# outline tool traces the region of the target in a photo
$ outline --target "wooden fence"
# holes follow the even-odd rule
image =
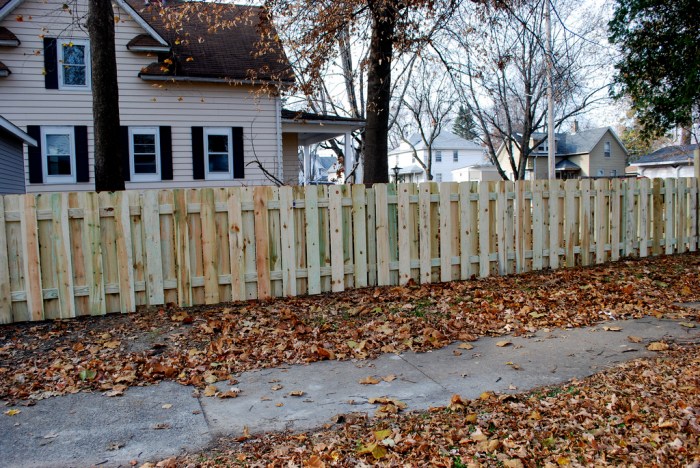
[[[411,279],[421,283],[454,280],[615,261],[624,256],[640,257],[695,251],[698,247],[698,179],[586,180],[516,182],[392,184],[366,186],[272,187],[170,190],[112,193],[59,193],[0,197],[0,322],[4,323],[134,311],[138,305],[158,305],[172,302],[184,306],[280,296],[293,296],[369,286],[404,284]]]

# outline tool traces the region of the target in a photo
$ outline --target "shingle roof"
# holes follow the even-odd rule
[[[148,34],[140,34],[131,39],[127,45],[127,49],[139,48],[157,48],[164,47],[159,42]]]
[[[692,145],[678,145],[665,147],[639,158],[634,164],[659,164],[682,163],[692,162],[694,159],[694,151],[700,147],[697,143]]]
[[[0,77],[6,76],[10,74],[11,74],[11,71],[10,70],[4,63],[0,62]]]
[[[555,134],[555,138],[557,143],[557,156],[564,155],[582,154],[591,152],[595,146],[609,129],[608,127],[602,127],[580,131],[574,134],[562,133]],[[547,138],[547,134],[542,132],[532,133],[532,137],[535,141]]]
[[[8,41],[15,42],[17,46],[18,45],[21,44],[19,40],[14,33],[13,33],[8,29],[5,27],[0,27],[0,41]]]
[[[465,139],[448,131],[443,130],[434,141],[432,145],[432,150],[446,150],[463,149],[484,150],[481,146],[476,143]],[[421,150],[427,148],[420,135],[416,133],[409,138],[409,142],[414,146],[416,150]],[[399,148],[396,148],[391,150],[394,151]]]
[[[289,62],[278,40],[270,40],[264,53],[259,52],[259,43],[262,38],[260,30],[262,26],[271,27],[264,8],[220,3],[198,2],[184,2],[163,7],[162,12],[160,5],[144,5],[142,1],[126,0],[129,4],[159,34],[168,41],[172,49],[172,65],[169,69],[168,75],[181,77],[244,80],[253,79],[267,81],[271,80],[292,81]],[[141,74],[146,76],[155,70],[148,66]],[[176,27],[170,24],[171,18]]]
[[[354,123],[364,122],[364,119],[357,119],[353,118],[329,115],[319,114],[301,111],[282,109],[281,114],[282,119],[298,121],[332,121]]]
[[[566,171],[576,171],[580,170],[580,167],[576,164],[572,162],[567,159],[564,159],[556,164],[555,166],[555,170]]]

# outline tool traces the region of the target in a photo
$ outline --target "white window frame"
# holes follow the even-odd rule
[[[57,39],[57,54],[58,82],[59,90],[78,91],[91,91],[91,57],[89,40],[85,39]],[[85,80],[85,85],[68,85],[64,83],[63,46],[69,44],[85,46],[85,71],[86,75]]]
[[[612,169],[610,172],[610,176],[613,177],[617,177],[617,171],[616,169]]]
[[[55,184],[76,183],[76,162],[75,139],[74,127],[70,126],[41,126],[41,142],[42,164],[43,179],[45,184]],[[49,175],[48,172],[47,135],[68,135],[70,142],[70,159],[71,175]]]
[[[609,141],[605,141],[607,142],[604,142],[604,157],[608,158],[611,157],[611,144]]]
[[[129,127],[129,148],[130,170],[130,181],[134,182],[157,181],[161,181],[161,167],[160,134],[159,127]],[[156,173],[147,174],[137,173],[135,171],[134,146],[134,135],[155,135]]]
[[[229,127],[206,127],[204,130],[204,152],[205,174],[205,180],[229,180],[233,178],[233,147],[232,129]],[[208,135],[223,135],[227,136],[229,140],[228,151],[228,172],[209,172],[209,146]]]
[[[459,162],[459,151],[457,150],[453,150],[453,162]]]
[[[440,150],[436,150],[435,158],[435,162],[442,162],[442,151]]]
[[[442,173],[436,173],[435,176],[435,181],[438,182],[443,182]]]

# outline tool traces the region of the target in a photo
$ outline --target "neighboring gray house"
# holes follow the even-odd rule
[[[612,128],[604,127],[578,131],[578,125],[574,124],[571,133],[555,133],[556,151],[555,170],[558,179],[582,178],[617,177],[625,177],[625,169],[628,152],[619,138]],[[544,133],[537,133],[532,135],[530,145],[540,142],[528,158],[525,179],[548,179],[548,142]],[[497,156],[501,166],[512,180],[513,176],[505,146],[500,147]],[[518,149],[513,148],[516,162],[521,158]]]
[[[23,143],[36,148],[37,141],[6,119],[0,115],[0,194],[21,194],[25,193],[25,180],[23,156]]]
[[[634,163],[631,167],[637,167],[636,172],[640,177],[655,178],[663,178],[694,177],[694,151],[700,147],[697,143],[692,145],[677,145],[665,147],[643,156]]]

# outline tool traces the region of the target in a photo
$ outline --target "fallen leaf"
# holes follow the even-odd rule
[[[322,461],[320,457],[316,455],[312,455],[303,465],[304,468],[325,468],[326,464]]]
[[[639,343],[643,341],[643,338],[637,336],[633,336],[631,335],[627,337],[630,342],[635,343]]]
[[[395,380],[397,377],[393,373],[382,378],[385,382],[391,382]]]
[[[372,376],[365,377],[367,378],[362,379],[357,383],[359,383],[363,385],[372,385],[380,383],[380,380]]]
[[[167,404],[163,404],[162,407],[164,409],[168,409],[172,408],[173,405],[168,403]]]
[[[605,326],[604,325],[603,330],[607,331],[618,332],[622,330],[622,328],[617,326]]]
[[[690,328],[694,328],[697,326],[693,323],[687,322],[681,322],[679,325],[683,327]]]
[[[271,390],[276,391],[280,390],[284,387],[280,384],[276,384],[271,387]]]
[[[280,407],[282,407],[284,404],[280,402],[278,404],[277,402],[275,406]]]
[[[5,411],[4,414],[10,416],[14,416],[21,413],[21,410],[17,409],[12,409]]]
[[[114,349],[118,348],[121,343],[121,341],[117,340],[111,340],[113,341],[108,341],[104,343],[103,347],[106,348],[110,349]]]
[[[496,346],[501,347],[506,347],[512,345],[512,342],[503,340],[505,341],[500,341],[496,343]]]
[[[648,350],[653,351],[665,351],[669,349],[669,345],[667,343],[663,342],[651,342],[647,347]]]
[[[171,425],[168,423],[158,423],[153,426],[154,431],[155,430],[171,429]]]
[[[289,396],[300,397],[304,395],[305,393],[305,392],[300,390],[296,390],[289,393]]]
[[[207,385],[205,388],[203,393],[205,397],[213,397],[218,391],[217,387],[214,385]]]
[[[474,346],[468,343],[462,343],[457,347],[460,349],[471,350],[475,347]]]

